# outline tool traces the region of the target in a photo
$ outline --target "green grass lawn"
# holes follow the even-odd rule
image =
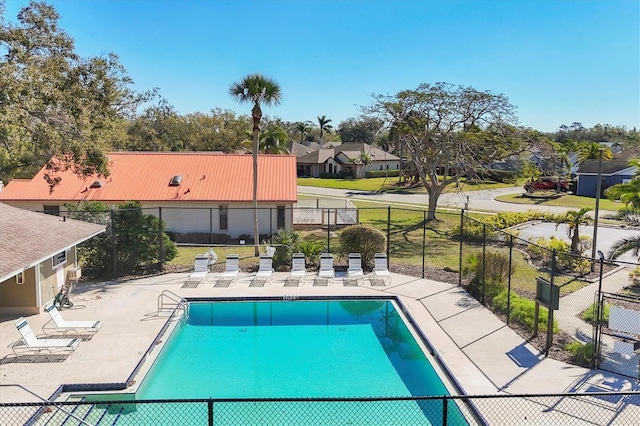
[[[495,199],[499,201],[521,204],[555,206],[566,207],[578,209],[586,207],[595,209],[595,200],[594,198],[571,195],[564,195],[560,197],[547,199],[545,198],[533,198],[525,197],[521,194],[508,194],[504,195],[498,196]],[[616,202],[606,199],[600,199],[599,210],[607,210],[616,211],[624,206],[618,202]]]
[[[297,178],[297,184],[301,186],[322,187],[338,189],[368,191],[372,191],[395,193],[426,193],[425,187],[408,185],[398,186],[399,177],[377,178],[351,179]],[[480,183],[468,182],[466,178],[461,178],[459,188],[454,184],[447,186],[444,192],[485,190],[498,188],[513,187],[513,184],[493,183],[484,182]]]

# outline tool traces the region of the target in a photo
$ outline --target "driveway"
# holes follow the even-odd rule
[[[561,214],[569,210],[576,210],[571,208],[551,206],[520,204],[497,201],[494,198],[500,195],[524,193],[524,189],[520,186],[473,191],[464,191],[441,194],[438,204],[439,208],[445,208],[457,210],[464,208],[474,211],[517,212],[525,212],[532,209],[550,213]],[[298,194],[316,197],[343,198],[354,199],[371,202],[378,202],[386,205],[390,203],[399,204],[428,205],[428,194],[393,194],[354,190],[350,190],[304,186],[298,186]],[[599,216],[602,217],[610,212],[601,210]]]

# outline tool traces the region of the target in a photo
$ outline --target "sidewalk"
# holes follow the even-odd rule
[[[252,275],[244,274],[238,283],[230,287],[214,287],[212,282],[193,288],[182,288],[189,273],[175,273],[131,281],[84,284],[76,288],[72,297],[74,309],[64,311],[64,317],[69,320],[98,319],[105,321],[103,328],[90,341],[84,342],[63,362],[26,364],[7,361],[10,351],[6,346],[20,337],[10,317],[0,321],[1,356],[0,373],[2,385],[18,384],[47,399],[63,383],[122,383],[127,379],[146,350],[153,345],[166,317],[157,316],[158,297],[166,289],[182,297],[276,297],[289,300],[310,296],[395,295],[404,306],[406,312],[422,331],[434,349],[434,357],[449,371],[466,394],[516,394],[582,392],[591,387],[603,390],[639,390],[639,383],[609,373],[595,372],[546,358],[459,287],[445,283],[392,274],[392,285],[385,287],[372,287],[368,280],[358,287],[344,286],[338,278],[333,285],[325,287],[312,286],[310,280],[301,287],[284,287],[287,273],[276,273],[272,284],[264,287],[249,287]],[[572,419],[581,418],[585,403],[575,400],[559,412],[549,405],[533,404],[517,408],[519,414],[542,419],[567,415]],[[18,387],[1,387],[0,402],[25,402],[38,400]],[[640,406],[624,404],[609,414],[618,421],[636,419],[640,416]],[[492,410],[508,418],[514,413],[513,400],[495,400]],[[26,318],[37,333],[47,319],[46,313]],[[502,410],[498,404],[505,404]]]

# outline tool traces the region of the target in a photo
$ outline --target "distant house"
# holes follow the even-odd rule
[[[175,233],[196,233],[223,234],[234,238],[244,235],[253,235],[253,164],[251,155],[224,154],[204,152],[120,152],[109,154],[109,177],[94,176],[83,179],[69,171],[60,173],[61,181],[51,192],[43,177],[45,169],[40,170],[33,179],[26,180],[14,179],[8,183],[0,194],[0,201],[18,207],[58,215],[65,214],[64,204],[85,201],[100,201],[112,206],[127,201],[139,201],[146,213],[160,216],[166,223],[169,231]],[[259,155],[258,166],[258,197],[260,234],[272,234],[280,228],[292,229],[292,207],[297,201],[296,162],[294,155]]]
[[[601,190],[603,191],[613,185],[627,182],[632,179],[637,170],[636,168],[629,165],[628,161],[624,160],[603,160],[601,171],[599,165],[599,159],[590,159],[584,161],[579,167],[576,172],[577,186],[576,195],[596,198],[598,175],[601,175]]]
[[[344,143],[333,147],[314,149],[308,146],[306,150],[296,147],[292,152],[300,153],[296,156],[298,176],[311,177],[318,177],[323,174],[343,174],[355,177],[364,177],[367,171],[374,170],[399,170],[400,164],[400,158],[381,149],[365,143]]]
[[[63,285],[79,277],[76,246],[81,243],[104,231],[104,226],[25,210],[0,203],[0,314],[21,315],[30,315],[42,312],[44,305],[53,299]]]

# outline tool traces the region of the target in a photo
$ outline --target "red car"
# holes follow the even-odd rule
[[[569,183],[565,180],[560,181],[549,178],[541,178],[535,181],[530,181],[525,184],[524,187],[527,192],[531,192],[543,190],[555,190],[558,188],[558,184],[560,185],[559,188],[561,192],[566,192],[569,188]]]

